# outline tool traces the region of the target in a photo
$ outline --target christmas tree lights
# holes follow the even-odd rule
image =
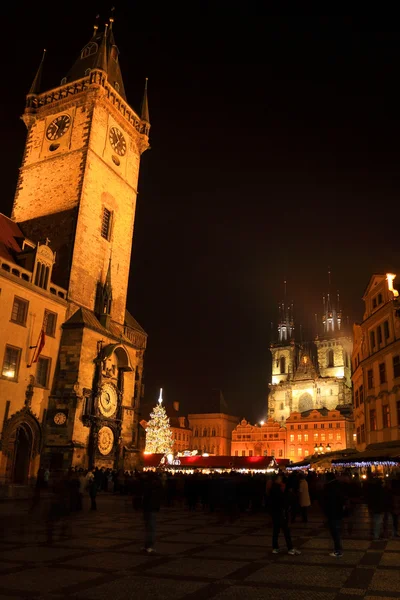
[[[145,453],[157,453],[170,454],[174,443],[168,417],[166,413],[165,409],[162,405],[162,389],[160,389],[160,396],[157,404],[154,408],[150,415],[150,419],[146,428],[146,440]]]

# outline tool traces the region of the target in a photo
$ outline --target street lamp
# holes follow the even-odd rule
[[[317,443],[314,448],[314,452],[317,454],[319,450]]]
[[[324,452],[324,449],[322,444],[320,444],[319,448],[319,452],[322,453]]]
[[[326,451],[329,452],[331,451],[331,448],[329,442],[326,447]]]

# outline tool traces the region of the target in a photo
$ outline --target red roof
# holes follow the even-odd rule
[[[16,238],[24,238],[24,236],[18,225],[13,221],[4,215],[0,213],[0,256],[9,261],[15,262],[14,255],[22,250]]]
[[[233,468],[238,469],[242,468],[249,469],[267,469],[274,457],[270,456],[261,456],[247,457],[225,456],[213,456],[205,457],[198,454],[193,456],[187,456],[176,458],[172,466],[178,466],[192,468]],[[153,467],[159,466],[163,455],[159,454],[143,454],[144,466]],[[289,460],[285,459],[275,459],[275,461],[280,467],[284,467],[289,464]]]

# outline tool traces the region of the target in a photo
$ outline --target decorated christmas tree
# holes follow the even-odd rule
[[[160,396],[157,404],[154,408],[150,415],[150,419],[146,428],[146,440],[145,453],[158,453],[167,454],[171,453],[174,442],[172,438],[172,432],[170,427],[169,420],[164,407],[162,405],[162,389],[160,389]]]

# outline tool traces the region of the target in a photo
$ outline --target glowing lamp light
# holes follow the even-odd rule
[[[265,423],[266,422],[262,420],[261,422],[260,420],[260,424],[262,427]]]
[[[394,297],[398,297],[399,296],[399,292],[393,288],[393,282],[396,277],[396,275],[391,273],[387,273],[386,276],[386,277],[388,284],[388,290],[392,292]]]
[[[15,371],[10,369],[3,372],[3,375],[8,378],[14,378],[15,376]]]
[[[144,454],[147,455],[151,455],[152,453],[153,452],[145,451],[144,450]]]
[[[171,453],[167,455],[167,460],[169,464],[173,464],[172,463],[174,459],[173,453],[172,455]]]
[[[329,442],[326,447],[326,449],[329,453],[331,450],[331,448]]]
[[[209,457],[209,454],[208,453],[204,453],[203,452],[202,457]]]

